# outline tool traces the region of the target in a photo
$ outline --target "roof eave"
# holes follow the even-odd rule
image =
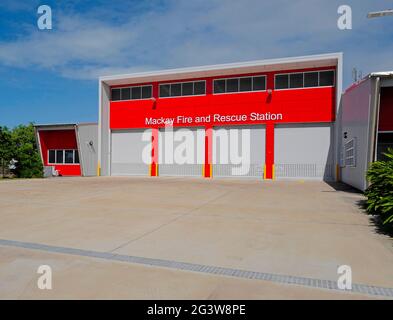
[[[111,85],[123,84],[123,82],[133,83],[147,81],[158,81],[173,80],[174,77],[178,78],[213,76],[219,73],[228,74],[239,72],[237,73],[247,72],[247,69],[252,68],[259,69],[260,71],[283,70],[286,68],[290,69],[301,68],[307,65],[316,65],[325,62],[328,64],[337,63],[342,57],[343,53],[339,52],[337,53],[333,53],[295,57],[261,60],[236,63],[231,63],[215,65],[170,69],[137,73],[116,75],[112,76],[101,76],[98,81]]]

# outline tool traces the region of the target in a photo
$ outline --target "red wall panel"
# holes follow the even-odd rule
[[[280,123],[313,122],[331,122],[335,120],[335,87],[326,87],[285,90],[272,90],[271,94],[264,92],[218,94],[211,94],[212,78],[206,78],[206,96],[158,98],[158,83],[153,83],[153,91],[155,99],[147,100],[115,101],[110,103],[110,129],[117,129],[159,127],[163,127],[163,124],[153,124],[146,122],[146,118],[158,119],[165,118],[174,119],[174,126],[209,126],[251,124],[264,124],[268,122]],[[224,122],[214,121],[214,114],[219,114],[224,116],[237,115],[244,115],[248,119],[239,121],[228,121]],[[276,121],[268,120],[251,120],[251,113],[264,114],[269,113],[283,115]],[[273,89],[274,83],[274,73],[267,73],[267,89]],[[210,121],[197,121],[196,117],[206,117],[210,115]],[[189,122],[178,116],[191,117]],[[315,69],[296,70],[299,71],[307,71]],[[279,71],[284,74],[287,71]]]
[[[44,166],[48,166],[48,149],[78,149],[77,144],[75,130],[39,130],[40,143]],[[62,165],[50,165],[55,167],[56,170],[58,170],[60,175],[65,176],[80,176],[81,174],[80,164],[66,164]]]
[[[390,88],[382,88],[381,91],[380,109],[379,122],[379,131],[393,131],[393,87],[388,87]]]
[[[174,98],[164,98],[154,101],[150,100],[134,101],[121,101],[111,102],[110,109],[110,129],[116,129],[156,127],[163,127],[163,124],[150,124],[145,120],[167,118],[174,119],[174,126],[189,126],[202,125],[211,126],[245,124],[261,124],[266,123],[270,120],[252,120],[250,115],[254,113],[261,114],[281,114],[282,118],[273,122],[278,123],[311,122],[334,122],[335,98],[335,88],[323,88],[273,91],[271,95],[266,92],[243,93]],[[224,115],[247,115],[247,121],[230,121],[226,122],[214,121],[214,114]],[[210,122],[196,122],[196,117],[205,117],[210,115]],[[191,122],[187,122],[181,116],[191,118]]]

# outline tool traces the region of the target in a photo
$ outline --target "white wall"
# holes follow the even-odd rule
[[[365,177],[368,165],[369,143],[369,131],[371,100],[372,83],[370,79],[367,79],[359,84],[347,90],[342,97],[342,108],[341,125],[342,129],[341,142],[342,148],[346,142],[354,138],[356,139],[356,167],[345,166],[341,168],[341,179],[342,181],[363,191],[367,187]],[[343,136],[346,131],[347,135],[347,140]]]
[[[109,126],[109,120],[110,98],[110,90],[109,86],[99,81],[99,110],[98,133],[98,157],[100,163],[101,175],[104,176],[110,175],[110,140],[111,136]]]
[[[83,176],[95,176],[97,171],[98,149],[98,124],[78,124],[77,127],[78,140],[80,153],[80,160],[82,168],[82,172]]]

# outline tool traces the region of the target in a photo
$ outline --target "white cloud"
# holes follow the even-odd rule
[[[197,65],[243,60],[289,56],[338,51],[345,51],[348,69],[353,63],[366,72],[376,69],[393,69],[391,56],[393,31],[386,28],[387,20],[371,21],[365,18],[367,11],[387,8],[389,1],[345,1],[353,7],[354,23],[354,31],[341,31],[336,28],[337,10],[342,1],[308,0],[291,1],[287,0],[268,1],[254,0],[225,0],[175,1],[167,1],[165,7],[156,7],[152,4],[146,7],[136,7],[132,5],[114,6],[118,11],[106,9],[98,7],[84,14],[73,11],[54,12],[55,22],[53,31],[38,31],[34,26],[29,35],[15,40],[0,43],[0,62],[9,66],[42,68],[55,71],[66,77],[89,79],[95,79],[99,75],[137,71],[149,69]]]

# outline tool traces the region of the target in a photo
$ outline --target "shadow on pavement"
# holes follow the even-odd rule
[[[342,182],[339,182],[325,181],[328,185],[332,187],[336,191],[321,191],[324,192],[331,192],[340,191],[352,193],[362,194],[363,192],[353,187]]]

